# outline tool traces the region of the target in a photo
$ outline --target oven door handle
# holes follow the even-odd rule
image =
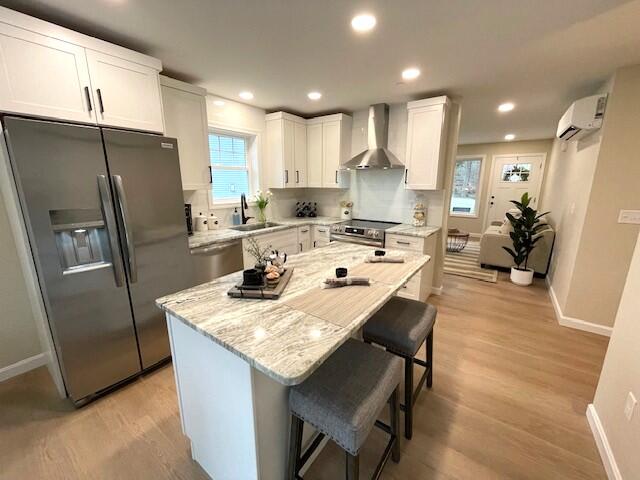
[[[378,241],[369,239],[365,239],[350,235],[338,234],[332,234],[330,238],[333,241],[338,241],[376,247],[383,248],[383,243]]]

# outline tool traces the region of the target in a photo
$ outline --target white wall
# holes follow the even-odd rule
[[[640,312],[640,234],[637,239],[635,249],[626,280],[612,335],[597,388],[593,405],[597,416],[602,426],[612,453],[622,478],[630,480],[639,478],[640,472],[640,405],[637,405],[632,420],[628,421],[624,414],[624,405],[630,391],[640,402],[640,322],[638,321]],[[605,464],[609,461],[605,458]]]

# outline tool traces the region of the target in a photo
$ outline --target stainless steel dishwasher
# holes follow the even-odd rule
[[[198,285],[243,269],[242,240],[235,240],[229,242],[221,243],[194,248],[190,249],[192,262],[194,267],[195,284]]]

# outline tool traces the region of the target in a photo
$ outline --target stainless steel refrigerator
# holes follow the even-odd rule
[[[191,286],[191,264],[184,218],[184,208],[176,140],[149,134],[5,116],[3,122],[10,160],[52,335],[68,394],[75,403],[81,403],[169,357],[170,352],[164,315],[153,303],[156,298]]]

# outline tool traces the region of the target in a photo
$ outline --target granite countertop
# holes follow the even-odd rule
[[[386,233],[393,234],[410,236],[417,237],[426,238],[440,231],[442,227],[436,226],[426,225],[421,227],[417,227],[412,225],[405,224],[401,224],[386,230]]]
[[[251,365],[282,384],[294,385],[303,381],[333,352],[350,337],[418,271],[429,261],[430,257],[406,251],[389,250],[390,254],[402,256],[411,266],[409,273],[392,285],[375,283],[384,287],[385,293],[347,326],[342,327],[290,307],[282,303],[296,296],[307,294],[316,287],[339,266],[350,268],[361,263],[367,255],[372,254],[376,248],[337,242],[324,247],[290,257],[286,265],[295,267],[295,271],[282,297],[277,300],[257,300],[230,298],[226,292],[241,280],[242,272],[237,272],[196,287],[158,299],[155,303],[163,310],[233,353],[241,357]]]
[[[343,221],[334,217],[306,217],[300,218],[295,217],[271,220],[269,221],[280,225],[252,231],[239,231],[228,228],[223,228],[201,232],[195,232],[189,239],[189,248],[197,248],[210,245],[238,240],[249,237],[281,231],[304,225],[330,225]]]

